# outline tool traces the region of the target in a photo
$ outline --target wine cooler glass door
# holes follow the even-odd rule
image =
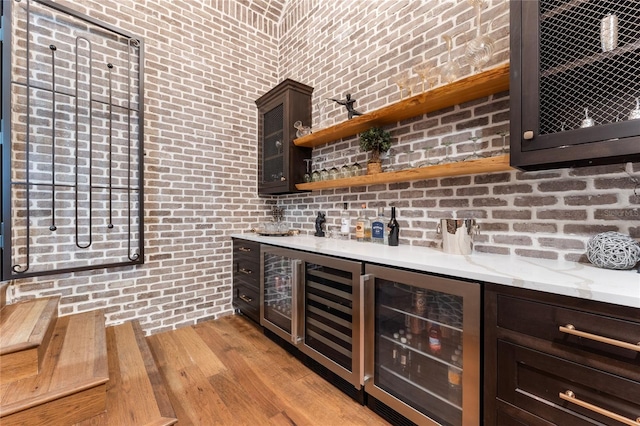
[[[298,341],[300,320],[298,299],[299,287],[299,272],[301,261],[288,256],[286,250],[274,248],[263,248],[261,254],[262,297],[261,302],[261,324],[283,338],[292,341],[295,345]]]
[[[373,339],[366,361],[366,373],[370,378],[366,385],[366,391],[416,423],[423,423],[428,420],[440,425],[468,425],[477,422],[479,411],[479,304],[480,286],[476,283],[470,283],[422,274],[393,270],[388,268],[367,266],[367,273],[372,275],[365,290],[367,306],[374,306],[374,313],[367,318],[367,339]]]

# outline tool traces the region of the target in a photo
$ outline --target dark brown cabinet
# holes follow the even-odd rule
[[[639,114],[637,100],[639,96],[637,71],[640,67],[640,2],[616,0],[590,1],[566,1],[550,0],[530,1],[512,0],[510,4],[511,34],[510,92],[511,100],[511,166],[528,170],[588,165],[620,163],[640,160],[640,119],[630,119]],[[616,38],[610,28],[618,29]]]
[[[233,305],[238,311],[247,317],[259,324],[260,320],[260,244],[251,241],[233,238]]]
[[[294,192],[299,192],[294,184],[303,182],[306,165],[304,159],[311,159],[311,148],[299,147],[292,142],[296,137],[295,121],[299,121],[306,126],[311,126],[311,96],[313,88],[290,79],[286,79],[255,101],[258,108],[258,193],[266,195],[282,194]]]
[[[585,425],[602,424],[606,425],[637,424],[640,412],[640,314],[637,309],[503,286],[487,285],[485,296],[485,377],[484,401],[486,425]]]

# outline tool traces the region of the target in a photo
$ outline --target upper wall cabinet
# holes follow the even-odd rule
[[[511,28],[511,68],[510,85],[511,107],[511,166],[530,170],[636,161],[640,159],[640,82],[637,71],[640,67],[640,2],[624,0],[587,1],[583,0],[550,0],[530,1],[512,0],[510,4]]]
[[[307,126],[311,124],[311,97],[313,88],[289,79],[288,78],[255,101],[258,109],[258,193],[267,195],[282,194],[298,191],[294,184],[303,180],[305,169],[304,159],[311,159],[311,149],[294,145],[293,141],[296,135],[295,122],[300,121]]]

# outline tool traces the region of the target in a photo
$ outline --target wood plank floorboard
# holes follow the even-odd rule
[[[178,425],[244,425],[257,426],[268,425],[307,426],[360,425],[375,426],[390,425],[370,410],[354,401],[266,337],[258,327],[245,318],[234,315],[177,330],[149,336],[147,340],[167,385],[169,396],[178,419]]]

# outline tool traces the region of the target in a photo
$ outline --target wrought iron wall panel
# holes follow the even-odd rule
[[[3,132],[3,279],[139,263],[143,262],[143,145],[143,40],[49,1],[13,0],[5,3],[5,24],[10,21],[10,27],[4,28],[3,53],[3,68],[3,92],[10,93],[10,114],[3,108]]]

